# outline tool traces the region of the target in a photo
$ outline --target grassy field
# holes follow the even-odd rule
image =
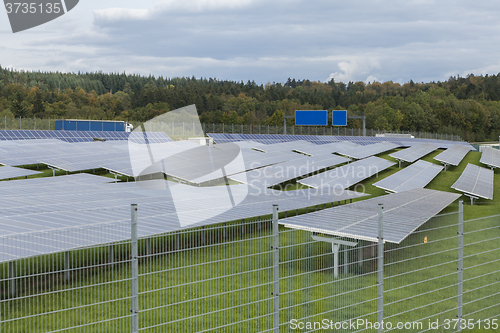
[[[145,332],[187,332],[213,329],[218,332],[255,332],[272,328],[272,238],[269,221],[256,221],[247,221],[244,232],[239,221],[202,230],[196,229],[160,236],[140,241],[139,289],[140,325]],[[68,282],[64,278],[64,258],[63,254],[23,260],[17,263],[25,278],[19,281],[21,289],[16,298],[8,298],[8,265],[0,266],[2,296],[0,311],[2,332],[39,332],[60,330],[67,327],[83,325],[68,332],[127,332],[131,330],[130,253],[127,244],[114,246],[115,262],[109,262],[109,246],[72,252],[72,270]],[[361,268],[357,262],[358,250],[346,250],[349,264],[345,263],[341,252],[341,273],[337,279],[333,277],[333,257],[330,244],[313,242],[308,232],[280,228],[280,332],[304,332],[308,330],[293,329],[288,323],[293,319],[315,322],[325,319],[337,322],[353,319],[375,322],[377,306],[376,261],[371,257],[372,245],[366,242],[361,245],[365,259]],[[457,204],[453,204],[398,245],[386,244],[384,258],[384,317],[394,325],[398,322],[420,321],[423,328],[404,330],[408,332],[425,330],[431,322],[455,319],[457,311],[457,293],[458,223]],[[464,313],[467,319],[500,318],[499,292],[500,250],[498,243],[500,236],[500,217],[487,217],[500,213],[500,205],[495,201],[480,200],[472,207],[464,197],[464,216],[467,221],[464,226]],[[470,152],[459,166],[441,172],[426,188],[454,192],[450,187],[459,177],[467,163],[479,164],[480,153]],[[383,190],[373,187],[373,183],[399,170],[397,164],[364,182],[365,192],[371,197],[385,194]],[[499,179],[495,170],[494,199],[500,198]],[[423,159],[438,164],[433,158],[442,151],[436,151]],[[450,332],[442,326],[436,331]],[[44,174],[52,175],[52,170],[44,170]],[[391,160],[387,153],[379,156]],[[98,171],[109,178],[115,176]]]

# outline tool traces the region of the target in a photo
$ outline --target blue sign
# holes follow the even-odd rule
[[[296,110],[295,113],[295,125],[314,126],[326,126],[328,122],[328,110]]]
[[[347,124],[347,111],[345,110],[333,110],[332,113],[332,126],[346,126]]]

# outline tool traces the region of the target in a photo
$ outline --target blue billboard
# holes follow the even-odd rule
[[[347,111],[345,110],[333,110],[332,113],[332,126],[346,126],[347,124]]]
[[[296,110],[295,113],[295,125],[314,126],[326,126],[328,122],[328,114],[327,110]]]

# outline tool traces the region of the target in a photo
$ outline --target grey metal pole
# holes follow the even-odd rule
[[[70,280],[70,251],[66,251],[65,254],[64,259],[65,257],[65,268],[64,272],[65,280],[66,282]]]
[[[367,136],[366,135],[366,129],[365,120],[365,116],[363,116],[363,137]]]
[[[286,131],[287,133],[286,122],[286,117],[284,117],[284,132],[285,136],[287,134]]]
[[[378,214],[378,261],[377,259],[378,265],[378,294],[377,319],[380,326],[379,327],[378,332],[383,332],[382,325],[384,315],[383,314],[383,280],[384,275],[383,273],[384,263],[384,259],[383,228],[383,205],[379,203]]]
[[[457,312],[457,317],[460,323],[462,319],[463,313],[462,315],[463,299],[463,200],[459,200],[459,214],[458,237],[458,289]],[[461,331],[461,325],[458,326],[458,331]]]
[[[114,268],[114,244],[111,244],[109,248],[109,255],[110,267],[113,268]]]
[[[272,223],[273,233],[273,244],[272,248],[273,252],[273,333],[279,333],[279,239],[278,216],[278,205],[273,205]]]
[[[10,263],[9,261],[9,291],[10,297],[14,297],[17,295],[16,284],[16,273],[15,271],[16,263],[15,261],[11,261]]]
[[[131,280],[132,284],[132,310],[131,308],[132,316],[132,333],[138,333],[139,329],[139,320],[138,315],[139,311],[138,294],[139,293],[138,286],[138,244],[137,240],[138,236],[137,227],[137,204],[132,204],[131,207],[131,270],[132,276]]]

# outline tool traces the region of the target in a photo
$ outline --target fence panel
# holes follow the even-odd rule
[[[474,324],[474,328],[481,328],[486,329],[488,325],[488,321],[480,323],[486,319],[490,320],[489,325],[493,328],[491,320],[495,320],[498,328],[500,328],[500,282],[499,278],[500,270],[500,230],[499,225],[500,219],[500,215],[497,215],[488,217],[470,220],[464,222],[464,270],[463,318],[470,324],[471,319]]]
[[[445,320],[457,319],[458,279],[458,234],[458,212],[436,216],[427,222],[398,245],[392,244],[387,244],[385,253],[384,282],[384,321],[391,323],[391,327],[386,326],[386,331],[397,330],[398,325],[407,325],[404,332],[418,332],[430,330],[430,323],[439,323],[434,329],[442,328]]]
[[[272,293],[272,233],[270,220],[253,220],[208,227],[192,229],[141,240],[139,287],[139,320],[141,332],[189,332],[222,331],[255,332],[272,329],[273,298]]]
[[[117,243],[74,250],[7,262],[0,265],[0,284],[1,288],[0,313],[0,332],[110,332],[119,327],[122,332],[130,331],[130,251],[130,242],[119,242]],[[52,244],[67,241],[70,231],[57,231],[42,234],[22,236],[22,240],[27,246],[37,248],[48,248]],[[87,242],[86,238],[101,234],[116,234],[123,229],[124,225],[110,225],[86,228],[81,234],[82,239],[75,240],[75,244]],[[4,247],[9,245],[9,239],[4,238],[0,241]]]

